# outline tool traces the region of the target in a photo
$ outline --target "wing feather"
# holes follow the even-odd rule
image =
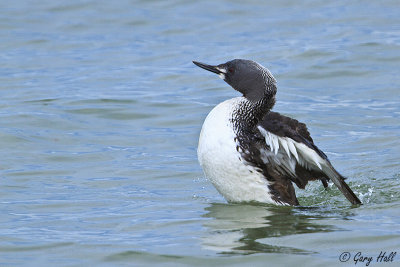
[[[287,177],[298,186],[303,189],[309,180],[321,180],[325,187],[327,180],[331,179],[334,183],[352,204],[360,204],[361,202],[345,182],[343,177],[334,169],[327,157],[314,143],[305,124],[275,112],[269,112],[259,124],[257,128],[265,142],[263,151],[260,151],[265,162],[269,162],[268,173],[277,173],[280,175],[274,177],[278,184],[276,187],[279,188],[284,181],[283,177]]]

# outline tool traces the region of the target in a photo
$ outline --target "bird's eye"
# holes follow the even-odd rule
[[[229,73],[234,73],[234,68],[233,67],[229,67],[228,70]]]

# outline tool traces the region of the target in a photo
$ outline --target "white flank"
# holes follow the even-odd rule
[[[306,162],[309,163],[315,163],[320,170],[322,170],[322,168],[320,164],[320,160],[322,164],[324,160],[318,155],[315,151],[304,144],[296,142],[294,142],[296,147],[298,151]]]
[[[278,136],[275,135],[267,131],[261,127],[259,126],[258,128],[262,133],[265,138],[266,143],[270,148],[272,152],[276,155],[278,152],[279,148],[279,144],[280,142]]]
[[[273,145],[275,156],[278,152],[279,148],[279,138],[277,138],[277,136],[270,135],[272,136],[271,137]]]
[[[326,165],[326,160],[320,157],[317,152],[302,143],[297,142],[287,137],[281,137],[274,134],[266,130],[262,127],[258,125],[258,128],[265,139],[266,144],[270,147],[271,152],[273,152],[280,160],[274,160],[288,169],[294,171],[295,163],[290,160],[292,154],[300,165],[309,169],[316,169],[323,170],[321,165]],[[266,157],[271,157],[271,154],[266,154]]]
[[[299,158],[295,147],[293,142],[295,141],[291,139],[288,139],[288,146],[290,151],[295,157],[298,162],[299,160]]]
[[[279,141],[281,145],[282,146],[289,157],[290,159],[291,157],[291,155],[289,150],[288,143],[286,140],[286,138],[280,138]]]

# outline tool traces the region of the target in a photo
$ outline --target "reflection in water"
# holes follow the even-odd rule
[[[316,252],[290,247],[290,243],[288,246],[279,246],[263,243],[266,241],[260,239],[306,233],[329,232],[337,230],[337,228],[331,225],[318,224],[318,219],[327,218],[326,214],[320,215],[321,210],[313,213],[313,208],[306,208],[280,207],[260,205],[226,204],[213,204],[206,208],[207,212],[203,217],[211,219],[204,221],[204,225],[207,229],[207,235],[203,237],[203,248],[216,251],[222,254],[248,254],[264,252],[271,253],[284,253],[311,254]]]

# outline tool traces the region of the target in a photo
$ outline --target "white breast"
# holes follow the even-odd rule
[[[198,150],[198,158],[206,177],[210,180],[219,192],[224,196],[227,201],[234,202],[244,202],[253,201],[277,204],[271,198],[270,192],[268,188],[268,182],[261,173],[257,172],[254,167],[244,164],[239,153],[236,148],[235,135],[231,122],[232,114],[234,107],[244,100],[243,97],[238,97],[226,101],[216,106],[208,115],[204,123],[200,134]]]

